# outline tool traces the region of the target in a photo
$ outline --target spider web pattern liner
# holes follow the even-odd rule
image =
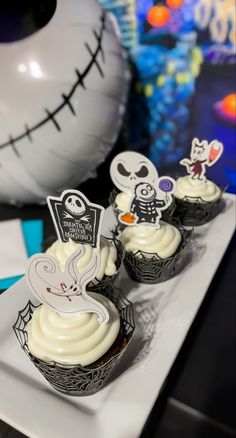
[[[92,368],[92,366],[84,367],[80,365],[69,366],[65,367],[54,361],[46,362],[37,358],[30,353],[27,342],[28,336],[25,328],[32,316],[33,312],[38,306],[33,305],[30,300],[18,314],[18,318],[13,327],[16,336],[23,350],[31,361],[54,389],[66,395],[79,396],[85,396],[94,394],[104,386],[110,378],[115,368],[121,359],[133,335],[135,327],[134,321],[133,308],[132,304],[125,297],[121,296],[120,291],[115,295],[111,294],[114,303],[118,309],[124,334],[124,337],[127,341],[120,351],[112,356],[111,358],[100,366]]]
[[[174,217],[178,218],[183,225],[188,226],[198,226],[203,225],[215,218],[223,209],[225,204],[223,199],[222,195],[225,191],[221,191],[220,197],[215,201],[208,202],[201,199],[201,197],[192,197],[186,196],[182,199],[175,198],[176,205],[176,209],[174,213]]]
[[[157,284],[168,280],[178,274],[184,266],[190,250],[190,242],[192,234],[192,230],[187,230],[183,228],[179,228],[182,239],[180,244],[175,254],[165,259],[160,258],[158,254],[148,253],[140,250],[134,253],[125,252],[123,263],[128,274],[131,279],[138,282],[148,284]],[[120,230],[118,225],[116,229],[113,233],[114,240],[118,246],[122,246],[117,236],[120,234]]]

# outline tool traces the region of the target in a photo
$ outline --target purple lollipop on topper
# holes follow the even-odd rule
[[[166,203],[168,200],[168,193],[171,194],[174,192],[175,188],[175,180],[169,177],[160,177],[158,183],[158,187],[161,191],[165,192]]]
[[[175,191],[174,190],[174,181],[172,179],[164,178],[159,180],[159,186],[158,184],[159,189],[167,193]]]

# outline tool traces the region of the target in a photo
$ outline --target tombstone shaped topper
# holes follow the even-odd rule
[[[65,190],[60,197],[48,197],[47,200],[48,204],[58,236],[62,242],[67,242],[71,240],[78,243],[91,245],[93,247],[98,247],[99,243],[100,229],[104,212],[104,208],[96,204],[92,203],[80,192],[76,190]]]

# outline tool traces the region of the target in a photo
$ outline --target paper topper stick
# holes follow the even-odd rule
[[[167,209],[173,200],[171,195],[175,189],[175,182],[172,178],[164,176],[155,181],[156,186],[155,187],[151,184],[146,182],[140,182],[133,188],[133,194],[128,211],[119,215],[119,221],[127,225],[151,225],[159,228],[160,226],[159,221],[162,215],[161,211]]]
[[[26,279],[31,292],[43,303],[47,305],[60,314],[74,317],[86,313],[94,313],[98,315],[98,321],[103,324],[108,322],[109,318],[109,313],[105,307],[86,293],[86,285],[95,277],[100,265],[100,255],[95,251],[90,264],[83,271],[78,271],[77,266],[77,262],[84,254],[85,250],[83,246],[79,245],[77,250],[69,257],[66,263],[64,273],[60,268],[58,262],[51,256],[44,254],[39,254],[32,256],[29,260],[26,275]]]
[[[190,158],[185,158],[180,161],[180,164],[185,166],[190,176],[193,180],[197,180],[206,181],[205,172],[206,174],[206,166],[212,167],[216,163],[223,153],[223,144],[216,140],[211,141],[210,143],[205,140],[201,141],[197,138],[193,138],[192,142],[190,156]]]
[[[102,221],[104,209],[101,205],[91,203],[79,190],[64,190],[60,197],[55,197],[49,196],[47,200],[49,208],[57,233],[58,237],[62,242],[66,242],[71,239],[75,242],[85,244],[89,244],[93,247],[99,248]]]
[[[131,151],[127,151],[119,154],[115,157],[111,163],[110,170],[110,175],[113,182],[116,187],[120,190],[125,192],[133,190],[134,186],[141,182],[148,182],[153,184],[158,177],[157,171],[155,167],[151,161],[143,155],[139,153]]]

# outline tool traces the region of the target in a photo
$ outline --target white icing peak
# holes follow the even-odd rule
[[[115,341],[120,329],[120,318],[117,310],[112,302],[102,295],[90,292],[89,295],[105,306],[109,313],[109,320],[107,324],[99,324],[97,315],[89,313],[83,314],[77,317],[70,317],[60,315],[45,305],[39,306],[33,313],[32,318],[26,326],[26,330],[28,334],[28,346],[31,353],[35,356],[45,361],[54,361],[66,366],[79,364],[83,366],[90,365],[104,355],[109,349]]]
[[[116,273],[117,269],[116,268],[117,252],[115,247],[108,240],[101,236],[100,239],[100,266],[98,271],[95,277],[100,281],[103,279],[104,275],[111,276]],[[55,258],[58,262],[60,266],[61,270],[64,270],[66,262],[70,255],[78,248],[78,244],[71,240],[68,242],[61,242],[60,240],[56,240],[45,252]],[[94,249],[90,245],[86,244],[82,246],[85,250],[84,254],[78,261],[77,266],[78,270],[83,270],[86,266],[90,264],[92,256]]]
[[[122,212],[128,211],[130,203],[133,196],[133,194],[130,190],[129,192],[121,192],[116,195],[115,202],[117,208]]]
[[[134,226],[126,227],[124,231],[121,234],[121,242],[125,250],[125,251],[135,253],[139,250],[144,251],[142,252],[150,253],[150,257],[155,254],[164,259],[169,257],[175,253],[181,241],[181,234],[179,230],[175,227],[167,223],[160,221],[160,227],[159,229],[149,226]],[[148,257],[148,253],[146,256]]]
[[[221,196],[221,191],[213,182],[209,180],[203,181],[196,179],[192,179],[188,174],[186,176],[178,178],[176,182],[176,187],[175,191],[174,196],[179,199],[183,199],[184,197],[201,198],[201,200],[192,199],[194,200],[189,199],[190,202],[202,202],[200,201],[211,202],[216,201]]]

